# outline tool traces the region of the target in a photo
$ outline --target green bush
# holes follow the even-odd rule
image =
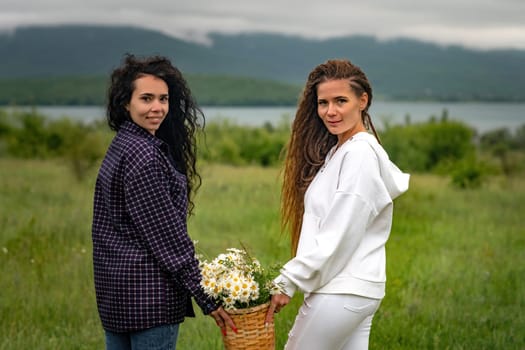
[[[245,165],[249,164],[267,166],[273,166],[278,164],[280,160],[280,155],[286,144],[290,131],[288,122],[284,121],[279,126],[274,126],[266,123],[263,127],[241,126],[226,120],[207,123],[204,134],[199,135],[199,159],[210,162],[237,165]]]
[[[525,150],[525,125],[523,125],[517,129],[514,136],[507,128],[501,128],[489,131],[481,135],[479,139],[480,149],[484,152],[490,155],[496,159],[503,173],[507,176],[515,174],[523,170],[523,150]]]
[[[64,160],[69,164],[76,178],[80,180],[84,178],[86,173],[102,158],[109,143],[106,132],[96,125],[87,125],[64,118],[53,120],[49,120],[35,111],[20,113],[15,112],[10,115],[2,114],[0,120],[0,139],[5,145],[7,155],[17,158],[33,158],[40,159],[59,158]]]
[[[515,144],[517,149],[522,151],[525,150],[525,124],[523,124],[516,130],[514,138]]]
[[[7,136],[7,150],[9,154],[19,158],[49,158],[53,150],[53,146],[54,142],[46,130],[46,122],[45,117],[35,112],[24,112],[22,113],[13,113],[11,120],[13,126],[10,133]]]
[[[8,120],[8,114],[4,110],[0,110],[0,137],[1,137],[9,133],[10,131],[10,126]]]
[[[393,161],[401,168],[407,171],[418,172],[423,172],[434,171],[442,166],[443,163],[448,164],[456,162],[475,153],[475,146],[473,142],[474,132],[469,126],[457,121],[450,121],[445,119],[440,121],[432,120],[426,123],[421,123],[405,125],[388,126],[381,137],[384,146]]]
[[[465,189],[472,188],[479,188],[481,185],[483,180],[486,173],[480,163],[471,157],[470,159],[465,159],[457,163],[451,174],[451,180],[453,185],[457,187]]]

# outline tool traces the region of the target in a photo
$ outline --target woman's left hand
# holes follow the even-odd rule
[[[285,306],[290,302],[291,298],[288,296],[284,294],[276,294],[272,296],[269,309],[268,310],[265,321],[266,326],[267,325],[273,323],[274,315],[276,313],[277,313]]]

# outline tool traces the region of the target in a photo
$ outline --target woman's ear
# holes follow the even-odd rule
[[[364,93],[360,96],[359,101],[360,110],[362,111],[365,110],[368,104],[368,94],[366,92],[362,92]]]

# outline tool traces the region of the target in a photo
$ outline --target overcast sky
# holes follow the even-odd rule
[[[442,44],[458,44],[473,48],[489,49],[496,48],[514,48],[525,49],[525,0],[364,0],[360,1],[340,0],[147,0],[0,0],[0,30],[10,30],[18,26],[37,25],[75,24],[133,25],[157,30],[180,38],[204,41],[208,32],[236,33],[243,32],[267,32],[289,34],[312,38],[326,38],[357,34],[373,35],[380,39],[407,37]]]

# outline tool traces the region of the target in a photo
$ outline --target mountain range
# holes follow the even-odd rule
[[[170,57],[172,61],[184,74],[237,77],[268,80],[300,87],[313,67],[330,58],[347,58],[364,69],[373,85],[375,96],[386,99],[525,101],[525,50],[474,50],[456,46],[442,46],[420,41],[405,39],[382,41],[370,36],[349,36],[320,40],[285,35],[261,33],[233,34],[210,34],[210,44],[205,44],[181,40],[156,31],[134,27],[78,26],[61,26],[22,27],[10,32],[0,32],[0,80],[93,76],[108,76],[110,71],[119,64],[126,52],[141,55],[159,54]]]

